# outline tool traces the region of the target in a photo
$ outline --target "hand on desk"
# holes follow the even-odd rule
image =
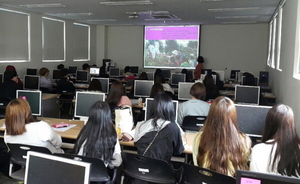
[[[126,133],[123,133],[121,139],[123,141],[127,142],[133,140],[133,138],[130,134]]]

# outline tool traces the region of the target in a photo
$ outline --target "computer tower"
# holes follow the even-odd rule
[[[268,86],[269,72],[265,71],[260,71],[259,76],[259,86]]]

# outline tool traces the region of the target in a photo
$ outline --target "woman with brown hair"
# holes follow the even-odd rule
[[[36,146],[45,147],[49,149],[53,153],[63,153],[63,151],[60,147],[62,143],[61,137],[51,128],[49,124],[43,121],[36,121],[32,115],[30,107],[27,101],[23,99],[19,98],[13,100],[7,105],[6,110],[5,120],[6,130],[4,135],[4,139],[5,143],[10,143],[31,145]]]
[[[249,137],[239,131],[237,125],[237,118],[236,109],[234,103],[228,97],[220,96],[214,100],[211,106],[206,120],[203,127],[197,134],[194,140],[193,149],[193,158],[194,164],[200,167],[206,168],[223,174],[231,176],[235,176],[236,170],[240,169],[243,170],[248,170],[247,162],[251,151],[251,141]]]
[[[130,106],[132,105],[131,101],[125,94],[125,92],[124,87],[122,83],[118,81],[114,81],[111,86],[110,89],[109,93],[106,99],[106,101],[109,105],[111,110],[112,110],[116,107],[124,105],[128,105]]]
[[[293,110],[289,106],[282,104],[277,104],[270,109],[267,115],[265,122],[265,127],[262,139],[262,143],[258,144],[253,147],[251,158],[250,166],[250,170],[258,172],[272,173],[277,174],[298,177],[300,176],[300,140],[297,134],[295,126],[294,115]]]

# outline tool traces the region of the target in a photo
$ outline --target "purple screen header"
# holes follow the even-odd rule
[[[199,27],[197,26],[188,26],[184,27],[145,27],[145,39],[148,40],[198,40],[199,34]]]

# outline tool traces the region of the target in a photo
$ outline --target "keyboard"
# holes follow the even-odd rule
[[[89,84],[85,83],[74,83],[74,86],[77,88],[88,88]]]

